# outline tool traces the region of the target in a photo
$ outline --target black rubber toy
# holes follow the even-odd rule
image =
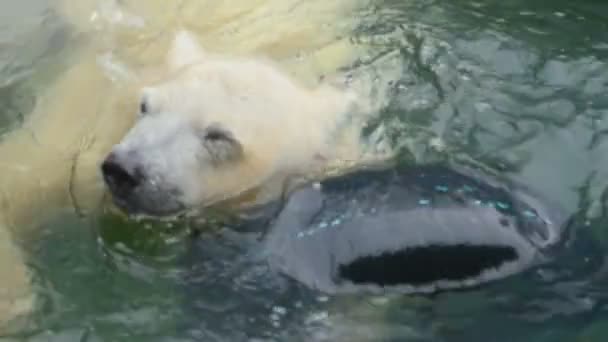
[[[473,170],[442,165],[426,165],[379,171],[365,171],[321,182],[320,187],[308,186],[293,193],[272,225],[263,245],[272,268],[310,287],[329,293],[368,291],[375,292],[397,291],[403,293],[427,293],[441,290],[465,288],[504,278],[524,270],[545,260],[545,251],[558,242],[562,235],[566,217],[557,206],[548,206],[546,201],[523,186],[492,178]]]

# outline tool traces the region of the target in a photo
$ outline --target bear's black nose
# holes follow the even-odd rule
[[[138,172],[138,168],[132,166],[129,161],[124,161],[119,159],[116,154],[112,152],[104,161],[101,166],[103,177],[105,181],[112,191],[119,194],[126,195],[143,182],[143,176],[141,172]]]

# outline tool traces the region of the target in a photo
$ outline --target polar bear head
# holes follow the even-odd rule
[[[293,172],[306,172],[306,168],[325,151],[338,124],[337,118],[348,111],[350,97],[345,91],[325,85],[310,89],[299,84],[270,62],[260,58],[244,58],[213,55],[203,50],[191,34],[183,31],[176,35],[167,59],[167,76],[162,81],[142,87],[139,100],[139,117],[134,125],[106,157],[101,166],[102,175],[115,203],[129,213],[156,216],[174,215],[182,211],[198,208],[236,197],[246,192],[263,186],[272,180]]]

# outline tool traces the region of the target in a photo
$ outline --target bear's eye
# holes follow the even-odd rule
[[[210,129],[212,130],[208,130],[205,136],[205,139],[212,141],[216,141],[224,139],[228,139],[228,137],[223,131],[215,129]]]
[[[212,124],[202,131],[202,139],[203,145],[211,157],[214,162],[224,162],[236,159],[242,155],[243,149],[239,142],[230,131],[228,131],[216,124]]]
[[[146,100],[145,98],[140,101],[140,106],[139,108],[140,114],[147,114],[148,112],[148,105]]]

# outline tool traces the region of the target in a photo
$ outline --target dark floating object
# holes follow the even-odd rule
[[[265,242],[270,265],[280,272],[315,289],[330,293],[367,291],[374,292],[394,291],[404,293],[427,292],[470,287],[509,276],[545,261],[547,250],[558,242],[565,224],[565,216],[558,207],[546,206],[546,202],[525,187],[491,178],[469,169],[439,165],[428,165],[389,170],[360,172],[322,182],[320,189],[310,186],[293,193],[272,225]]]

